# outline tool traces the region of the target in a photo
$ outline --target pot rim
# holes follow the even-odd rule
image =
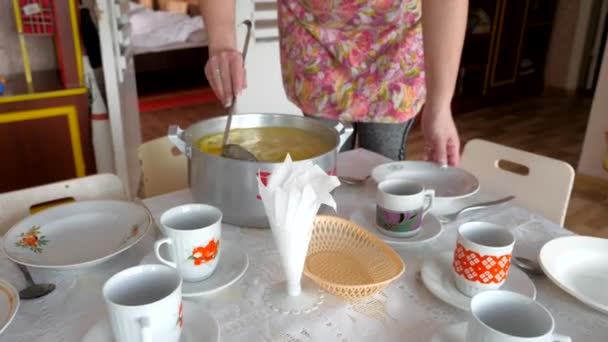
[[[332,148],[326,152],[310,158],[292,162],[298,163],[316,159],[335,153],[339,147],[340,143],[340,132],[323,122],[309,117],[289,114],[271,113],[240,113],[233,115],[233,124],[235,118],[242,116],[249,116],[253,115],[258,116],[268,116],[280,118],[286,118],[296,120],[302,120],[317,126],[320,130],[325,130],[327,134],[333,135],[334,143]],[[187,146],[190,148],[192,155],[199,154],[211,159],[212,160],[224,160],[239,163],[261,165],[276,165],[281,164],[285,161],[275,162],[252,161],[227,158],[220,155],[211,154],[203,151],[197,148],[192,148],[192,141],[201,138],[199,137],[193,139],[192,129],[196,126],[200,125],[204,123],[211,124],[216,121],[225,122],[229,116],[223,115],[201,120],[188,126],[184,131],[184,140]]]

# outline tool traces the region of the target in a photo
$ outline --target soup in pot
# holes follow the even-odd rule
[[[258,127],[254,128],[234,129],[230,131],[229,139],[229,143],[239,145],[255,155],[258,160],[264,162],[283,162],[288,152],[294,161],[303,160],[313,158],[328,152],[334,148],[334,142],[319,134],[304,129],[289,127]],[[211,135],[205,136],[197,140],[195,144],[201,151],[211,154],[220,155],[222,150],[222,146],[223,132]]]

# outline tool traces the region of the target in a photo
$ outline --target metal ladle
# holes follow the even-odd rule
[[[236,95],[233,93],[232,102],[228,110],[228,117],[226,123],[225,130],[223,135],[222,150],[222,156],[233,159],[249,161],[257,161],[257,158],[250,152],[248,150],[237,144],[228,144],[228,140],[231,124],[233,114],[236,101]],[[245,39],[242,55],[244,63],[246,57],[249,44],[251,30],[252,24],[250,20],[246,20],[242,23],[247,26],[247,33]]]

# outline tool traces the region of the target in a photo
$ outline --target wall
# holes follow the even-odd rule
[[[547,57],[547,61],[545,69],[545,84],[551,87],[563,89],[573,93],[577,87],[583,59],[589,20],[590,19],[593,0],[580,0],[576,1],[568,0],[559,0],[556,11],[554,24]]]
[[[578,172],[591,176],[608,180],[608,95],[608,62],[608,49],[605,49],[604,55],[589,119],[580,162],[579,163]]]
[[[23,72],[23,67],[18,36],[16,30],[12,0],[0,0],[0,75],[19,73]],[[32,71],[55,69],[57,68],[54,43],[52,37],[38,37],[30,36],[26,38]]]

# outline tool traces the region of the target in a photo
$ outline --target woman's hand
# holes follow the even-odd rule
[[[239,95],[247,86],[246,79],[246,74],[241,53],[234,49],[223,49],[212,52],[205,66],[205,73],[208,80],[217,97],[218,97],[225,107],[229,107],[232,103],[233,96]]]
[[[441,110],[434,110],[429,106],[425,106],[422,115],[422,129],[425,143],[424,154],[425,160],[437,162],[442,165],[458,166],[460,158],[460,143],[458,133],[451,112],[449,108]]]

